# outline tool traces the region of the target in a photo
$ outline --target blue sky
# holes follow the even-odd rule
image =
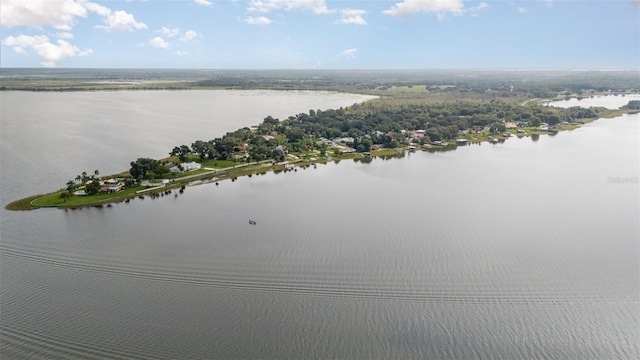
[[[373,1],[289,0],[0,0],[1,45],[0,66],[5,67],[270,69],[425,69],[450,68],[640,68],[640,0],[513,0],[491,1],[439,0],[381,0]]]

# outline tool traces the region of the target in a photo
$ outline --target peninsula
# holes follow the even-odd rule
[[[99,172],[79,174],[67,182],[60,190],[15,201],[5,207],[11,210],[26,210],[44,207],[73,208],[88,206],[102,206],[139,197],[175,196],[189,184],[233,180],[238,177],[264,174],[269,171],[294,171],[323,163],[345,159],[367,161],[380,156],[401,156],[407,151],[445,151],[480,142],[499,143],[510,137],[553,135],[560,131],[573,129],[592,120],[640,111],[640,101],[632,100],[619,109],[571,107],[567,109],[545,105],[550,101],[574,97],[588,97],[605,94],[623,96],[640,92],[631,75],[624,72],[568,74],[562,77],[547,73],[515,72],[478,72],[474,75],[444,72],[374,72],[366,74],[359,72],[309,72],[304,74],[272,71],[264,73],[223,73],[204,79],[172,73],[170,77],[136,82],[124,76],[106,83],[87,79],[99,75],[88,72],[65,80],[52,78],[50,82],[39,82],[40,86],[34,86],[29,80],[17,81],[15,77],[4,77],[0,84],[0,89],[45,91],[110,90],[118,83],[120,90],[143,89],[282,89],[334,90],[375,95],[376,99],[345,108],[322,110],[311,110],[281,119],[268,116],[258,125],[242,128],[213,139],[194,139],[190,145],[178,144],[161,159],[139,158],[131,161],[129,169],[119,174],[101,176]]]

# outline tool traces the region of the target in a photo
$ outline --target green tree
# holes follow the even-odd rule
[[[160,177],[164,174],[168,172],[168,169],[158,161],[153,159],[147,158],[139,158],[135,161],[130,163],[131,167],[129,171],[130,175],[135,178],[141,177],[143,178],[147,178],[151,176],[156,176]]]
[[[372,141],[368,138],[363,138],[359,143],[357,146],[357,151],[362,152],[367,152],[371,151],[372,143]]]
[[[193,143],[192,142],[191,148],[193,151],[199,155],[201,161],[205,160],[209,154],[213,153],[214,149],[212,144],[208,142],[205,142],[201,140],[198,140]]]
[[[630,100],[623,108],[631,109],[635,109],[636,110],[640,109],[640,100]]]
[[[506,126],[502,123],[500,122],[496,122],[492,124],[490,128],[490,131],[492,134],[501,133],[506,131]]]
[[[85,187],[85,191],[88,195],[92,195],[98,193],[100,189],[100,186],[99,181],[98,181],[94,179],[86,184]]]
[[[560,123],[560,117],[556,115],[550,115],[547,120],[550,125],[555,125],[559,123]]]
[[[263,145],[259,145],[251,148],[249,151],[250,156],[252,160],[257,161],[261,161],[265,160],[269,157],[270,151],[270,150],[267,146]]]
[[[285,153],[283,149],[279,146],[272,151],[272,155],[273,159],[277,162],[283,162],[285,159]]]
[[[535,127],[539,127],[541,123],[540,117],[534,116],[530,118],[529,122],[531,126]]]
[[[181,162],[185,162],[188,161],[188,157],[191,152],[191,149],[186,145],[180,145],[182,146],[177,146],[168,154],[171,156],[178,156]]]
[[[67,185],[66,190],[67,190],[69,195],[72,195],[77,186],[75,182],[73,180],[69,180],[66,184]]]
[[[134,184],[135,182],[133,178],[129,177],[127,177],[124,182],[126,188],[131,188]]]
[[[276,127],[274,126],[278,125],[279,121],[277,118],[273,118],[273,117],[269,115],[263,120],[263,124],[273,126],[271,127]]]

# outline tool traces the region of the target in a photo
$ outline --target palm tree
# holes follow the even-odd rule
[[[85,171],[83,171],[82,174],[82,178],[83,182],[88,180],[87,172]]]
[[[70,196],[72,194],[76,187],[76,183],[72,180],[70,180],[66,183],[67,187],[68,188],[66,188]]]
[[[99,171],[96,169],[94,172],[95,177],[98,177],[99,175]]]
[[[75,179],[78,184],[82,179],[81,175],[77,175]]]

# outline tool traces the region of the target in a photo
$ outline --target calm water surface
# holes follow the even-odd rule
[[[116,204],[110,208],[64,211],[52,209],[27,212],[2,212],[0,313],[2,326],[0,353],[3,359],[42,358],[500,358],[639,358],[640,329],[639,161],[640,115],[599,120],[576,130],[550,137],[510,139],[503,144],[466,146],[447,153],[415,153],[391,160],[376,159],[369,163],[345,161],[289,172],[190,187],[182,194]],[[6,93],[2,93],[2,204],[15,192],[31,194],[25,183],[49,191],[61,180],[50,178],[70,164],[82,164],[91,172],[97,162],[116,172],[123,166],[96,158],[96,152],[107,157],[113,145],[159,157],[167,146],[155,148],[144,141],[149,118],[130,118],[124,126],[136,145],[127,145],[117,139],[118,130],[99,123],[116,138],[93,137],[88,145],[79,140],[87,129],[78,130],[78,141],[61,142],[35,157],[28,137],[22,126],[44,127],[49,122],[6,121]],[[99,95],[57,94],[60,108],[72,108],[78,97]],[[152,106],[167,93],[135,93]],[[15,93],[23,102],[47,94]],[[138,106],[137,114],[153,109],[124,101],[121,108]],[[64,137],[73,132],[64,125],[66,116],[58,115]],[[169,143],[190,143],[199,133],[183,141],[168,135]],[[192,109],[187,96],[176,102]],[[186,115],[183,127],[198,127],[190,123]],[[230,124],[227,132],[245,124]],[[62,182],[83,168],[61,177]],[[170,118],[186,114],[164,113]]]

